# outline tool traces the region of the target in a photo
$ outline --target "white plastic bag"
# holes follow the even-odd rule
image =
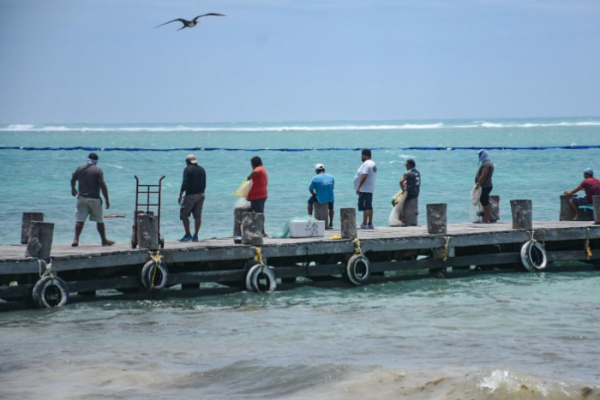
[[[481,187],[476,187],[471,190],[471,204],[469,210],[469,214],[471,222],[478,222],[480,218],[479,219],[480,203],[480,199],[482,191]]]
[[[248,180],[243,182],[240,186],[234,193],[234,195],[237,199],[234,208],[250,208],[251,204],[246,198],[246,197],[250,190],[252,186],[252,180]]]
[[[395,204],[390,214],[388,222],[389,222],[389,226],[399,226],[403,224],[400,220],[400,216],[402,215],[403,211],[404,204],[407,196],[406,192],[399,191],[394,197]]]

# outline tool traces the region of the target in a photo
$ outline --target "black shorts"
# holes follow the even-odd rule
[[[310,196],[308,200],[308,204],[315,204],[313,203],[318,202],[315,197],[316,196]],[[328,210],[333,210],[334,208],[334,202],[329,202]]]
[[[253,200],[250,201],[251,205],[251,211],[257,213],[264,213],[264,208],[267,197],[265,197],[265,198]]]
[[[360,192],[359,194],[358,201],[358,210],[360,211],[364,211],[373,210],[372,203],[373,193],[364,192]]]
[[[489,186],[491,187],[482,187],[482,192],[480,197],[480,201],[481,205],[485,207],[486,206],[489,204],[490,204],[489,197],[491,190],[492,192],[493,186]]]

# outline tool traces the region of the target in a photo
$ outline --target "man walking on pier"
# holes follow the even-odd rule
[[[585,197],[574,197],[569,200],[570,205],[574,210],[576,214],[574,220],[579,220],[579,206],[584,205],[593,205],[593,196],[600,195],[600,180],[594,177],[594,173],[592,168],[588,168],[583,171],[584,180],[580,184],[580,185],[571,191],[565,191],[564,194],[567,195],[572,195],[576,193],[581,190],[585,190]]]
[[[206,179],[206,174],[204,168],[197,164],[197,160],[195,155],[191,154],[186,157],[186,167],[183,172],[183,179],[179,196],[179,202],[181,206],[180,211],[180,219],[182,220],[185,231],[184,236],[178,241],[183,242],[193,241],[197,243],[199,230],[201,226],[201,216],[205,197]],[[195,225],[194,235],[192,236],[190,229],[190,223],[189,218],[192,213],[194,217]]]
[[[354,187],[355,191],[358,196],[358,210],[363,212],[363,222],[360,226],[361,229],[374,229],[373,222],[373,209],[372,202],[377,173],[377,168],[376,164],[371,158],[371,149],[363,149],[361,155],[363,163],[359,168],[354,179]]]
[[[100,195],[101,191],[106,203],[106,210],[110,207],[108,192],[103,176],[103,171],[96,165],[98,161],[98,157],[96,153],[89,153],[87,164],[78,167],[72,175],[71,184],[73,196],[77,196],[75,237],[72,246],[74,247],[78,246],[80,235],[83,229],[85,222],[89,215],[89,220],[97,223],[97,229],[101,237],[101,242],[103,246],[111,246],[115,241],[107,240],[105,233],[105,226],[103,221],[102,202]],[[75,187],[75,182],[78,182],[78,191]]]

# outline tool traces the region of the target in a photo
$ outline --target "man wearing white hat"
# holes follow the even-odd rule
[[[580,185],[571,191],[565,191],[564,194],[567,195],[572,195],[576,193],[581,190],[585,190],[585,197],[574,197],[569,200],[570,205],[575,211],[576,215],[574,220],[579,220],[579,206],[584,205],[589,205],[593,204],[593,196],[600,195],[600,180],[594,177],[594,173],[592,168],[586,168],[583,172],[584,180],[580,184]]]
[[[313,215],[313,205],[315,201],[321,204],[328,203],[329,217],[329,223],[328,228],[333,229],[334,207],[334,178],[329,174],[325,172],[325,168],[323,164],[319,163],[315,165],[315,171],[316,175],[312,180],[309,189],[311,196],[308,201],[308,214]]]
[[[180,211],[180,219],[182,220],[185,231],[184,236],[178,241],[183,242],[193,241],[198,242],[198,233],[201,226],[201,217],[203,205],[205,197],[206,179],[206,174],[204,168],[197,164],[197,160],[195,155],[191,154],[186,157],[186,167],[183,173],[183,179],[179,196],[179,202],[181,206]],[[194,235],[191,234],[190,228],[189,217],[193,214],[195,222],[195,228]]]

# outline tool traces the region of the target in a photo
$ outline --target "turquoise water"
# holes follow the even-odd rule
[[[228,295],[158,301],[116,301],[110,298],[90,303],[74,303],[57,310],[32,310],[0,314],[0,399],[177,399],[182,398],[241,399],[600,399],[600,271],[571,273],[494,275],[450,280],[401,281],[346,289],[301,288],[272,294],[238,293]],[[391,147],[372,154],[379,167],[375,201],[375,225],[385,225],[391,208],[388,200],[396,193],[405,158],[414,158],[422,175],[420,224],[424,224],[425,203],[447,202],[450,222],[468,222],[467,208],[477,162],[476,151],[407,151],[400,148],[414,146],[535,146],[600,144],[600,118],[588,119],[465,121],[397,121],[261,124],[103,125],[0,125],[0,146],[74,146],[167,148],[186,147],[280,148]],[[336,209],[356,206],[351,182],[360,163],[359,151],[250,152],[196,151],[209,176],[201,237],[231,235],[234,191],[250,172],[250,157],[260,155],[271,178],[265,219],[268,233],[282,228],[289,218],[304,214],[314,164],[321,162],[336,179]],[[0,150],[0,220],[0,245],[19,242],[22,211],[44,211],[46,220],[55,222],[55,243],[72,241],[75,202],[70,194],[69,179],[76,167],[85,162],[88,151],[46,151]],[[597,168],[598,150],[494,150],[489,153],[496,166],[494,194],[501,195],[501,220],[510,221],[509,199],[532,198],[535,220],[557,220],[560,194],[577,186],[586,167]],[[99,152],[100,167],[104,169],[112,206],[108,213],[127,215],[125,220],[106,220],[109,237],[123,242],[130,238],[136,174],[143,183],[154,183],[165,174],[161,231],[168,241],[182,236],[176,203],[186,152]],[[98,242],[94,227],[87,224],[81,241]]]
[[[411,122],[393,121],[357,123],[334,122],[325,123],[175,125],[8,125],[0,126],[0,146],[63,147],[79,146],[165,149],[195,147],[223,147],[243,149],[277,148],[388,147],[372,153],[379,170],[374,202],[374,219],[376,227],[386,225],[391,208],[389,199],[398,191],[398,182],[404,170],[403,161],[413,157],[422,176],[420,203],[420,224],[425,224],[424,209],[426,203],[448,203],[448,222],[468,222],[467,209],[477,163],[476,150],[401,150],[405,147],[424,146],[454,147],[459,146],[543,146],[600,144],[600,119],[470,121],[439,121]],[[354,175],[361,162],[360,151],[312,151],[297,152],[257,151],[194,151],[207,172],[207,196],[200,235],[204,238],[232,235],[234,198],[232,194],[251,171],[249,159],[255,155],[261,156],[269,176],[269,196],[265,211],[267,232],[279,231],[290,218],[305,214],[308,189],[315,163],[323,163],[336,180],[336,209],[356,206],[356,196],[353,190]],[[73,237],[75,201],[71,196],[69,183],[72,172],[86,161],[88,151],[46,151],[0,150],[0,180],[3,184],[3,194],[0,200],[0,218],[6,223],[0,233],[0,244],[17,243],[20,239],[18,229],[23,211],[44,211],[45,220],[55,223],[55,242],[68,243]],[[583,168],[595,166],[598,149],[582,150],[491,150],[490,155],[496,166],[493,193],[500,196],[501,220],[510,221],[509,200],[527,198],[533,200],[534,220],[557,220],[559,211],[559,196],[563,191],[572,189],[581,181]],[[131,234],[131,218],[135,205],[135,175],[145,184],[156,184],[164,174],[162,195],[161,232],[167,241],[177,239],[184,233],[179,218],[177,200],[185,158],[189,151],[153,152],[99,151],[100,167],[104,170],[111,201],[110,214],[123,214],[128,218],[106,220],[108,236],[116,241],[128,241]],[[100,241],[95,228],[88,223],[81,238],[84,243]]]

